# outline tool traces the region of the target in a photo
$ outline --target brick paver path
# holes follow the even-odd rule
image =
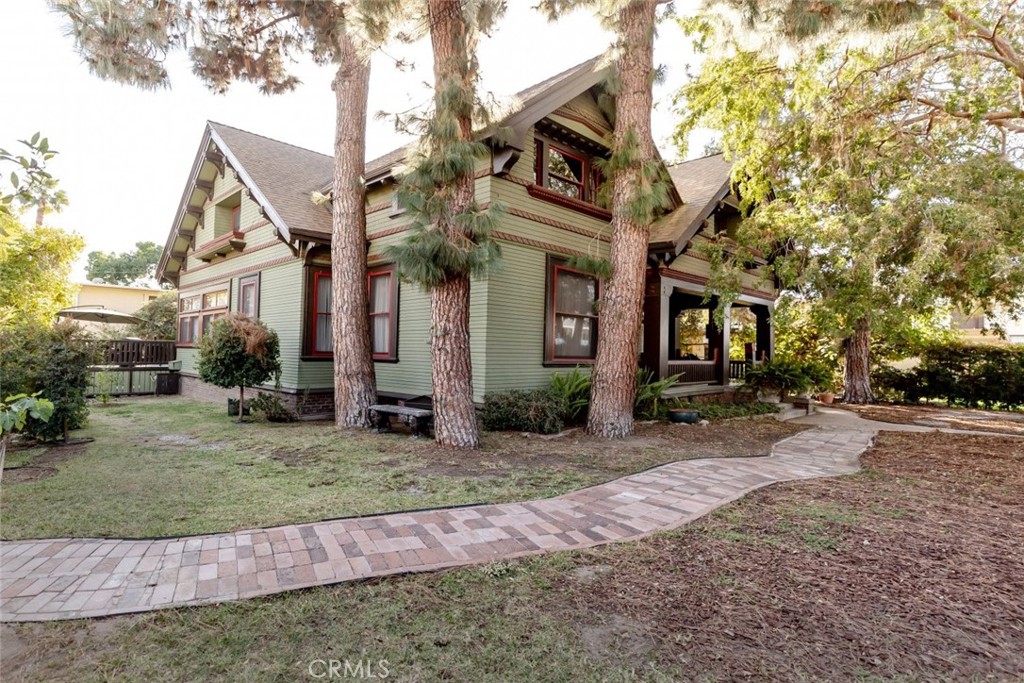
[[[673,463],[551,499],[356,518],[193,537],[160,540],[56,539],[0,543],[0,617],[4,621],[36,621],[93,617],[239,599],[369,577],[442,568],[637,539],[656,531],[677,528],[752,490],[775,482],[852,473],[859,469],[858,456],[869,446],[875,430],[862,428],[814,428],[776,444],[770,457],[689,460]]]

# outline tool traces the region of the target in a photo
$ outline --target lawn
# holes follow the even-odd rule
[[[9,453],[4,476],[0,534],[5,539],[75,536],[147,537],[207,533],[389,511],[481,502],[504,502],[553,496],[671,461],[695,457],[759,455],[768,453],[772,444],[800,429],[768,418],[723,422],[704,427],[644,423],[634,438],[614,443],[590,438],[578,432],[557,439],[485,432],[480,452],[442,450],[428,440],[413,440],[406,434],[379,435],[365,430],[339,433],[327,422],[235,424],[221,406],[177,398],[149,398],[93,407],[87,428],[75,434],[96,439],[85,446],[40,448]]]
[[[200,680],[312,680],[308,669],[315,660],[386,661],[390,681],[848,680],[883,681],[1019,680],[1024,664],[1024,549],[1018,540],[1024,520],[1024,440],[962,435],[885,433],[863,459],[866,470],[848,477],[787,483],[759,490],[686,528],[633,543],[449,571],[347,584],[234,603],[99,620],[3,626],[3,681]]]

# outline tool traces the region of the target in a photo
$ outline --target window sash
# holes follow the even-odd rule
[[[314,355],[333,355],[333,338],[331,314],[332,280],[330,272],[316,272],[314,276],[313,313],[314,313],[312,351]]]
[[[597,193],[600,183],[600,175],[592,161],[581,154],[542,139],[536,139],[536,156],[535,181],[538,185],[568,197],[592,204],[597,203]],[[580,164],[580,177],[563,174],[552,168],[553,155],[557,153],[565,158],[572,159]]]
[[[368,273],[368,291],[371,345],[372,354],[374,358],[390,358],[394,356],[392,335],[393,271],[388,270]]]
[[[239,312],[252,318],[258,318],[259,314],[259,275],[242,278],[239,282],[239,301],[238,308]]]
[[[596,358],[597,338],[599,327],[599,315],[594,311],[600,292],[600,280],[591,274],[573,269],[549,260],[548,323],[545,360],[551,362],[576,362],[591,361]]]
[[[397,360],[397,290],[397,282],[394,269],[390,268],[369,272],[367,278],[371,355],[376,360]],[[314,356],[333,356],[331,320],[331,272],[326,271],[313,271],[310,310],[309,353]]]

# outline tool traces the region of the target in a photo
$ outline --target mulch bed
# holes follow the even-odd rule
[[[867,471],[849,477],[789,483],[758,491],[692,527],[624,548],[607,548],[576,558],[579,565],[611,566],[600,578],[575,580],[560,591],[562,615],[580,622],[579,633],[587,643],[596,624],[621,632],[621,643],[607,647],[606,657],[657,658],[663,666],[676,666],[692,680],[849,680],[859,677],[919,677],[923,680],[1020,680],[1024,665],[1024,440],[963,435],[885,433],[863,460]]]
[[[869,405],[837,404],[834,407],[850,410],[867,419],[883,422],[939,427],[964,430],[972,430],[1024,436],[1024,413],[1014,412],[990,411],[922,405],[894,404],[873,404]]]

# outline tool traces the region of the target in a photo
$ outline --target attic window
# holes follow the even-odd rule
[[[599,172],[586,154],[557,143],[538,137],[536,145],[535,183],[539,186],[546,188],[564,196],[591,204],[596,204],[601,180]]]

